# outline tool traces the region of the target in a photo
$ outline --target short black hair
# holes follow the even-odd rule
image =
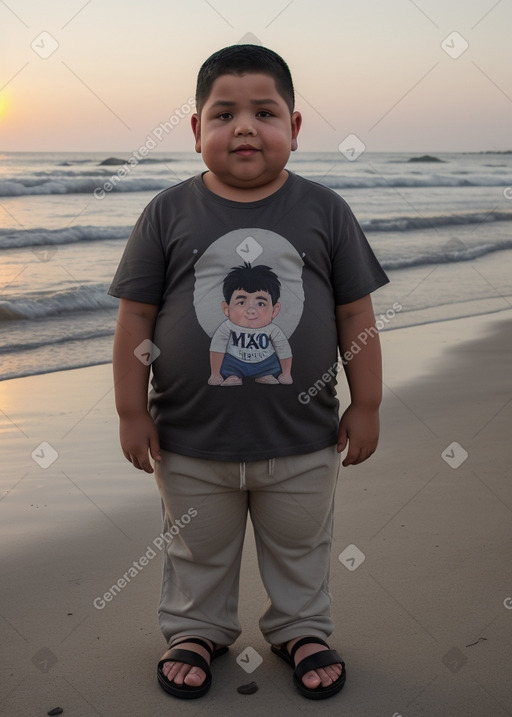
[[[270,294],[273,306],[278,302],[280,295],[280,282],[276,274],[272,271],[270,267],[265,265],[259,265],[252,267],[250,263],[246,262],[240,266],[232,268],[223,281],[223,293],[226,303],[229,303],[234,292],[238,290],[242,290],[252,293],[259,291],[264,291]]]
[[[293,84],[291,74],[287,64],[278,54],[267,48],[252,44],[238,44],[221,49],[210,56],[202,65],[198,74],[196,90],[196,111],[200,113],[211,92],[214,81],[220,76],[227,74],[242,75],[248,73],[259,73],[269,75],[274,79],[277,91],[285,101],[292,115],[295,101]]]

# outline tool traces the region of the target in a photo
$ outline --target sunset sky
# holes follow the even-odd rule
[[[197,70],[213,51],[248,37],[277,51],[289,64],[297,90],[296,106],[305,117],[299,147],[307,151],[334,151],[349,133],[361,138],[369,151],[459,151],[512,149],[512,2],[505,0],[267,0],[247,3],[231,0],[0,0],[0,151],[133,151],[144,143],[148,134],[168,119],[194,95]],[[194,151],[188,115],[161,140],[160,151]]]

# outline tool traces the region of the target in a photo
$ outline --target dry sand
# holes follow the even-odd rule
[[[248,531],[242,576],[240,607],[243,635],[213,666],[214,685],[206,697],[188,702],[167,697],[156,685],[156,664],[165,646],[156,621],[162,554],[154,543],[160,532],[160,503],[152,477],[137,472],[125,462],[118,445],[110,365],[0,382],[2,465],[0,513],[2,524],[0,715],[36,717],[59,705],[68,717],[190,715],[279,715],[342,714],[352,717],[503,716],[512,714],[512,575],[512,490],[510,464],[512,312],[383,332],[382,337],[386,366],[381,445],[369,462],[343,471],[337,495],[331,585],[336,629],[330,640],[347,661],[347,684],[340,696],[318,703],[303,699],[293,688],[290,669],[270,652],[256,625],[266,598],[258,576],[252,535]],[[136,561],[140,569],[112,601],[99,610],[93,605]],[[264,658],[262,664],[249,675],[235,659],[249,645]],[[236,687],[255,680],[260,688],[254,695],[238,695]]]

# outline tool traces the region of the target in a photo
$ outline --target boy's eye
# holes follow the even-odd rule
[[[232,117],[231,113],[227,112],[224,112],[218,115],[219,120],[220,119],[229,119]]]
[[[259,117],[263,116],[264,117],[268,117],[272,116],[271,113],[265,110],[262,110],[258,112],[257,115]]]

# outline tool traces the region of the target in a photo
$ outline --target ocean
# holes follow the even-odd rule
[[[3,291],[0,300],[0,380],[110,362],[118,301],[106,294],[130,231],[142,209],[158,192],[205,169],[200,156],[194,153],[163,154],[151,151],[143,161],[131,154],[85,153],[0,153],[0,277]],[[298,153],[292,154],[288,169],[337,191],[349,203],[392,282],[372,297],[382,331],[402,327],[501,311],[512,307],[512,153],[440,153],[426,160],[413,153],[363,153],[355,159],[339,153]],[[114,157],[118,162],[104,164]]]

